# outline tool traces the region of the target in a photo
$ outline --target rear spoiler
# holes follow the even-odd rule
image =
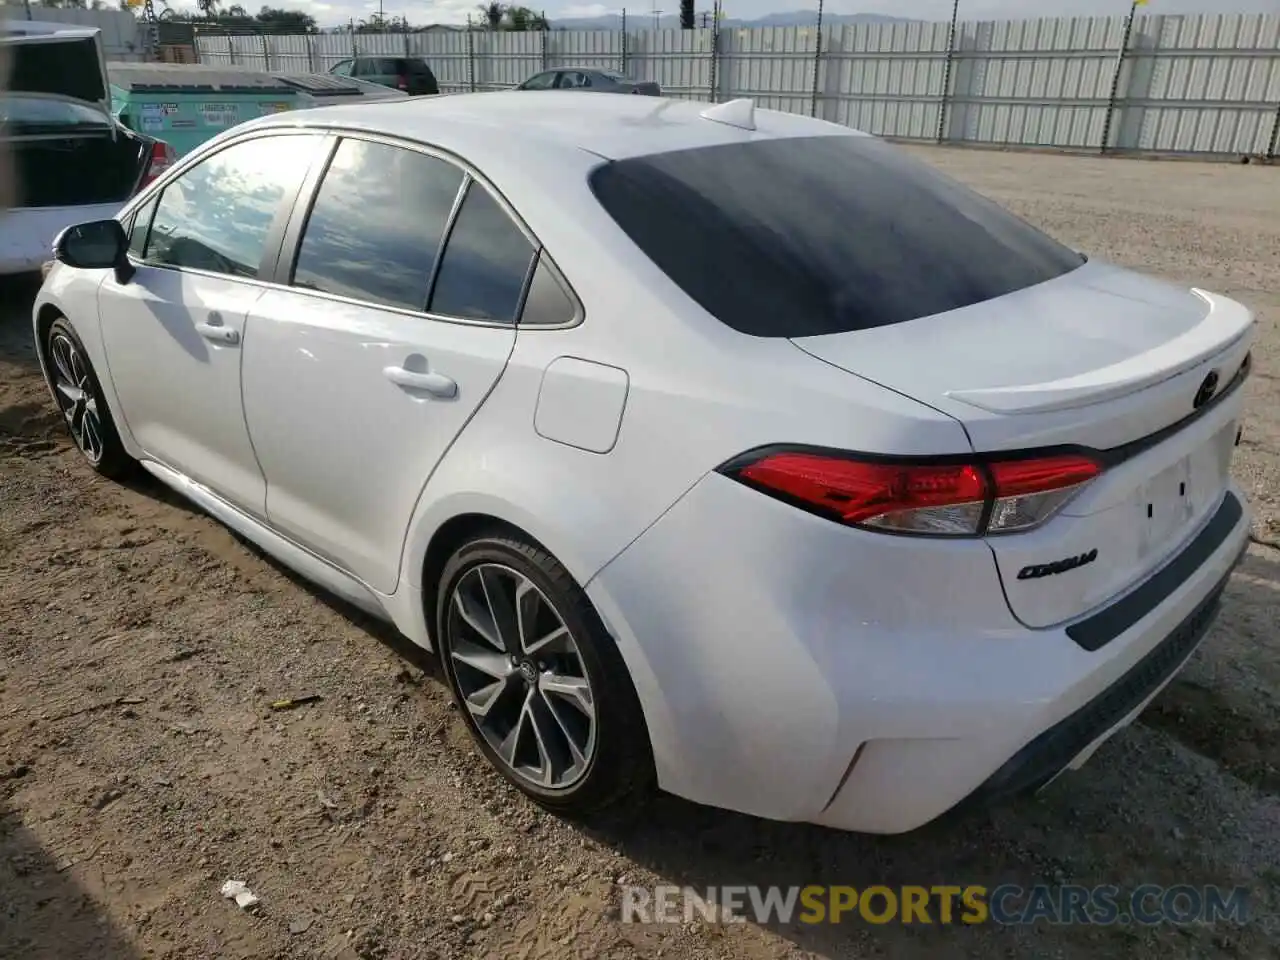
[[[1149,351],[1118,363],[1069,378],[1045,383],[996,388],[948,391],[947,397],[995,414],[1022,414],[1060,411],[1091,405],[1134,393],[1179,375],[1213,358],[1229,351],[1247,336],[1256,321],[1252,312],[1243,305],[1193,287],[1192,292],[1207,304],[1208,310],[1203,320],[1189,331]]]

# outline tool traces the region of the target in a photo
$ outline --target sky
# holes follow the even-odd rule
[[[1130,0],[1057,0],[1047,3],[1036,0],[960,0],[961,19],[998,19],[1007,17],[1127,14]],[[879,13],[912,18],[945,20],[950,18],[952,0],[829,0],[824,9],[834,13]],[[385,16],[405,16],[414,24],[465,22],[467,14],[476,12],[477,0],[382,0]],[[1252,12],[1280,14],[1280,0],[1150,0],[1143,13]],[[277,0],[270,5],[309,11],[321,25],[331,25],[361,18],[379,9],[379,0]],[[528,5],[542,9],[553,24],[557,19],[618,14],[623,4],[587,3],[559,0],[535,0]],[[724,0],[726,16],[750,20],[774,12],[787,12],[817,5],[799,0]],[[627,5],[628,14],[647,15],[655,8],[673,15],[678,11],[678,0],[634,0],[636,6]],[[711,0],[697,0],[698,9],[711,8]]]

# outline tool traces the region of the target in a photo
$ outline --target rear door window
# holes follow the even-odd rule
[[[489,191],[479,183],[472,180],[449,236],[431,299],[430,313],[476,320],[514,323],[536,248]]]
[[[292,285],[374,303],[420,311],[425,308],[432,274],[449,218],[464,178],[462,170],[446,160],[398,146],[345,138],[340,144],[321,183],[301,237],[292,278]]]
[[[589,177],[594,196],[637,246],[695,301],[723,323],[742,333],[765,337],[802,337],[853,331],[902,322],[975,304],[1053,279],[1082,265],[1084,258],[987,199],[883,141],[853,134],[736,143],[623,159],[598,166]]]

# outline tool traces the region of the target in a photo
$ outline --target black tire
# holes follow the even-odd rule
[[[82,342],[66,318],[59,317],[49,327],[43,344],[45,375],[76,448],[92,468],[102,476],[113,479],[123,478],[135,469],[136,463],[124,449],[94,369]],[[70,368],[72,385],[81,389],[89,404],[70,401],[59,388],[59,382],[65,380],[67,352],[62,347],[63,342],[70,344],[73,352]],[[94,412],[97,443],[89,443],[85,437],[86,408]]]
[[[472,736],[482,752],[503,777],[544,808],[566,816],[586,816],[626,802],[635,803],[649,794],[654,779],[651,747],[640,704],[621,654],[581,587],[555,558],[538,546],[502,529],[474,538],[456,550],[442,571],[437,596],[435,619],[438,653],[456,703]],[[467,573],[493,565],[508,568],[532,582],[569,632],[590,687],[595,716],[595,748],[578,780],[569,787],[546,789],[513,771],[482,733],[460,687],[454,648],[457,638],[451,630],[450,611],[456,589]]]

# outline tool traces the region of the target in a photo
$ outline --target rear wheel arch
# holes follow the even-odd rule
[[[534,537],[516,525],[489,514],[475,512],[457,515],[444,522],[435,532],[430,539],[422,566],[420,583],[424,613],[430,635],[436,633],[435,616],[441,575],[451,556],[468,541],[486,534],[515,537],[527,540],[552,553]]]

